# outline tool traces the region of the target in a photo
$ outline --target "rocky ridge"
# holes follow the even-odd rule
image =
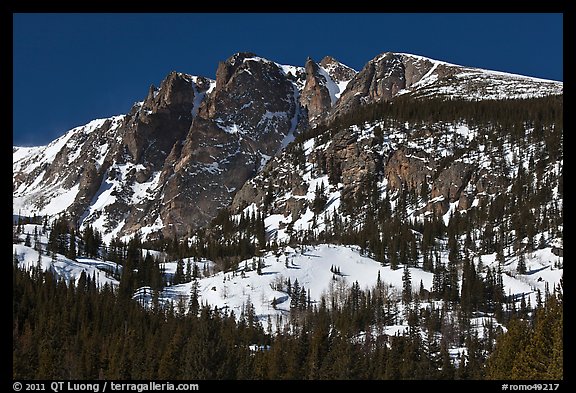
[[[14,211],[19,214],[52,216],[65,212],[82,226],[92,225],[100,229],[108,240],[117,235],[128,235],[138,230],[146,237],[185,235],[209,222],[220,208],[227,206],[235,192],[261,169],[267,161],[291,141],[300,132],[309,127],[307,108],[302,105],[301,92],[305,90],[307,99],[317,102],[316,95],[326,94],[319,85],[310,85],[314,78],[301,67],[285,66],[249,53],[237,53],[218,65],[216,80],[172,71],[158,87],[151,86],[145,99],[135,104],[128,114],[106,119],[101,119],[71,130],[48,145],[35,148],[14,147],[13,172]],[[338,68],[338,61],[331,60],[332,67]],[[330,77],[326,76],[322,80],[324,85]]]
[[[318,63],[309,58],[303,67],[285,66],[249,53],[237,53],[218,65],[216,80],[177,72],[170,73],[158,88],[151,86],[145,99],[124,115],[94,121],[73,129],[46,146],[31,148],[13,147],[13,197],[15,214],[54,216],[65,211],[82,226],[93,225],[102,231],[106,240],[140,231],[146,237],[186,235],[210,222],[220,209],[231,204],[236,209],[264,198],[267,189],[257,180],[245,183],[261,172],[275,175],[272,187],[287,182],[291,195],[273,202],[278,212],[296,218],[307,209],[306,197],[315,183],[287,170],[290,166],[279,155],[298,134],[320,124],[327,125],[367,104],[390,101],[400,96],[418,99],[428,97],[492,100],[504,97],[519,98],[563,94],[562,83],[459,66],[408,54],[384,53],[371,60],[359,73],[328,56]],[[335,134],[333,140],[305,149],[309,165],[323,165],[327,177],[342,179],[342,198],[357,197],[368,179],[377,178],[395,191],[401,187],[419,188],[426,178],[432,194],[427,210],[444,213],[452,201],[458,201],[464,206],[474,203],[475,198],[469,189],[472,181],[476,190],[506,188],[506,182],[493,176],[486,168],[478,168],[469,163],[440,164],[443,159],[427,149],[412,149],[393,143],[397,130],[382,125],[388,144],[363,136],[367,130],[363,127]],[[434,141],[433,131],[420,130],[427,137]]]

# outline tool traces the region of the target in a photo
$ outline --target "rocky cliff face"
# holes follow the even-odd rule
[[[51,215],[64,211],[84,225],[95,225],[109,237],[152,225],[156,220],[155,214],[158,210],[158,202],[163,187],[158,180],[170,151],[186,137],[190,128],[196,107],[201,102],[211,85],[211,80],[181,73],[171,72],[158,88],[151,86],[145,101],[136,104],[128,114],[108,119],[98,120],[72,130],[60,138],[21,161],[15,173],[19,180],[14,183],[15,201],[25,206],[31,212]],[[42,182],[34,181],[38,176],[42,177]]]
[[[338,116],[352,111],[359,106],[368,103],[383,101],[389,101],[394,97],[411,82],[407,76],[405,64],[401,55],[391,53],[387,53],[371,60],[348,85],[346,90],[331,114],[332,119]],[[424,69],[429,69],[432,65],[425,64]]]
[[[310,58],[307,59],[305,66],[306,81],[302,91],[300,101],[303,107],[307,108],[308,120],[311,127],[318,125],[326,120],[350,81],[356,76],[357,72],[351,68],[339,62],[332,57],[326,56],[318,64]]]
[[[163,222],[169,222],[177,233],[182,233],[206,224],[214,217],[219,209],[229,204],[234,193],[250,178],[305,124],[298,101],[298,89],[277,64],[249,53],[240,53],[221,63],[218,68],[215,88],[200,106],[198,112],[182,145],[173,148],[162,175],[166,180],[159,214]]]
[[[325,77],[325,76],[320,73],[320,67],[310,58],[308,58],[305,65],[306,81],[305,85],[300,97],[300,102],[303,107],[307,108],[309,121],[311,125],[315,125],[325,118],[326,115],[330,110],[332,106],[332,102],[330,92],[327,86],[328,82]]]
[[[355,231],[360,229],[377,210],[389,213],[401,205],[402,219],[420,222],[431,216],[446,221],[457,211],[473,214],[496,214],[512,192],[518,192],[519,174],[531,166],[536,168],[535,157],[540,157],[541,176],[548,172],[551,188],[560,187],[558,168],[562,168],[562,154],[557,150],[549,155],[542,150],[545,145],[542,139],[534,139],[531,120],[522,120],[515,116],[516,126],[511,126],[509,116],[491,118],[500,111],[498,105],[508,105],[506,101],[472,104],[456,100],[450,111],[458,112],[451,121],[431,120],[427,121],[387,118],[345,126],[334,123],[323,132],[302,140],[271,160],[261,173],[251,180],[237,193],[231,206],[232,214],[261,211],[271,240],[288,243],[296,231],[298,239],[304,239],[309,235],[322,240],[322,231],[329,226],[334,230],[335,222],[350,222]],[[515,111],[519,113],[542,104],[544,108],[526,115],[537,118],[545,113],[556,112],[561,106],[561,99],[553,98],[547,100],[515,101]],[[434,101],[405,101],[403,108],[408,113]],[[509,130],[522,128],[521,136],[515,135]],[[554,125],[547,129],[553,135],[558,126]],[[555,115],[553,122],[562,123]],[[533,163],[526,166],[526,160]],[[486,110],[494,111],[486,115]]]
[[[63,210],[85,225],[94,225],[101,229],[108,239],[116,235],[130,234],[139,229],[147,237],[182,235],[209,222],[220,208],[227,205],[236,191],[303,128],[309,125],[299,102],[303,76],[287,73],[283,66],[249,53],[239,53],[219,64],[216,80],[174,72],[170,73],[157,89],[152,85],[144,101],[135,105],[127,115],[97,121],[71,131],[48,146],[33,150],[16,148],[14,170],[14,203],[30,214],[54,214]]]
[[[414,55],[386,52],[370,60],[360,72],[351,80],[346,89],[332,110],[329,117],[330,121],[341,115],[351,112],[362,105],[391,100],[400,95],[408,95],[414,98],[439,97],[450,99],[480,100],[510,98],[542,97],[549,95],[562,94],[562,85],[552,81],[540,81],[523,76],[460,66]]]
[[[346,84],[356,76],[358,72],[350,67],[340,62],[334,58],[330,56],[325,56],[319,63],[320,67],[327,72],[332,80],[337,84]],[[341,94],[345,89],[340,89]]]
[[[329,127],[332,120],[363,105],[390,100],[402,95],[415,98],[436,97],[479,99],[534,97],[563,93],[563,84],[457,66],[413,55],[385,53],[374,58],[358,73],[329,56],[317,63],[309,58],[303,67],[285,66],[249,53],[237,53],[219,64],[215,80],[176,72],[170,73],[158,88],[151,86],[145,99],[124,115],[94,121],[72,130],[46,146],[31,148],[15,147],[13,155],[13,191],[14,213],[54,216],[65,211],[82,225],[93,225],[102,231],[107,241],[117,235],[129,235],[138,230],[146,237],[184,235],[210,222],[219,209],[232,203],[235,210],[270,197],[270,192],[280,199],[270,202],[270,211],[297,219],[309,207],[308,196],[314,193],[315,182],[300,175],[302,168],[277,155],[302,131],[321,123]],[[331,191],[348,200],[361,197],[367,185],[384,187],[392,193],[404,187],[414,191],[426,184],[431,198],[422,211],[446,212],[450,203],[457,201],[463,209],[476,202],[476,196],[505,189],[510,182],[482,167],[475,166],[472,160],[450,162],[434,153],[436,137],[433,129],[417,131],[427,148],[395,143],[396,130],[385,129],[385,138],[365,135],[366,129],[355,127],[334,134],[332,140],[324,140],[322,144],[301,146],[289,150],[306,156],[307,164],[323,169],[318,173],[341,182],[341,189]],[[263,178],[254,178],[264,167]]]

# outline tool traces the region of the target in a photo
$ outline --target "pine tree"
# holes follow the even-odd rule
[[[20,214],[20,210],[18,216],[17,220],[17,224],[16,233],[18,233],[18,234],[22,233],[22,220]]]
[[[465,313],[469,316],[471,312],[477,309],[482,295],[482,283],[476,273],[476,270],[473,262],[466,257],[463,262],[461,292],[461,299],[460,304],[464,313]]]
[[[408,270],[408,265],[405,265],[402,277],[403,288],[402,293],[402,300],[404,304],[409,304],[412,300],[412,291],[411,276],[409,268]]]
[[[391,343],[386,362],[385,368],[384,379],[397,380],[401,378],[400,369],[400,365],[402,362],[403,342],[403,338],[398,336],[392,336],[391,339]]]
[[[66,255],[66,257],[70,259],[75,260],[77,256],[76,247],[76,240],[75,231],[73,227],[70,231],[70,237],[68,251]]]
[[[423,280],[421,278],[419,288],[418,295],[421,300],[427,300],[426,297],[426,291],[423,284]]]
[[[433,291],[435,299],[439,300],[443,298],[446,288],[446,271],[444,265],[438,257],[434,271],[433,278]]]
[[[38,233],[37,226],[35,226],[34,229],[34,239],[33,237],[34,243],[34,249],[40,253],[42,252],[42,246],[40,240],[39,234]]]
[[[455,375],[455,368],[449,354],[447,341],[443,338],[440,344],[440,351],[441,365],[438,377],[443,380],[450,380],[454,379]]]
[[[192,275],[193,277],[192,270],[192,266],[190,258],[188,258],[187,261],[186,265],[185,278],[185,282],[189,282],[192,281]]]
[[[158,379],[179,379],[180,360],[184,344],[184,339],[182,329],[178,328],[170,338],[170,340],[166,348],[163,352],[159,363],[158,374]]]
[[[189,308],[189,314],[193,316],[197,315],[200,308],[198,298],[199,300],[199,284],[197,280],[198,279],[193,279],[190,293]]]
[[[264,264],[264,263],[262,259],[263,258],[259,258],[257,264],[257,273],[258,275],[262,275],[262,268]]]
[[[328,200],[326,195],[325,194],[325,187],[323,182],[320,182],[322,183],[316,185],[315,194],[314,201],[313,199],[312,206],[312,210],[315,214],[316,215],[320,214],[325,207]]]
[[[525,254],[522,252],[520,252],[520,254],[518,258],[518,262],[516,270],[518,274],[526,274],[527,270],[526,269],[526,265]]]
[[[295,279],[294,283],[291,289],[290,294],[291,299],[290,304],[290,308],[293,309],[297,309],[299,305],[300,295],[300,285],[298,281],[298,279]]]
[[[559,309],[559,317],[556,322],[553,328],[553,338],[552,336],[553,345],[551,357],[547,371],[547,378],[555,380],[562,380],[564,377],[563,367],[564,363],[563,352],[564,345],[563,334],[563,311]]]
[[[446,283],[445,295],[445,299],[451,301],[459,301],[459,286],[457,261],[454,259],[449,259],[448,264],[448,269]]]
[[[562,352],[558,351],[563,336],[562,331],[563,327],[560,323],[563,319],[562,304],[555,296],[550,296],[545,307],[536,311],[536,319],[533,334],[529,335],[529,340],[523,350],[517,358],[512,369],[512,379],[548,380],[563,374],[563,369],[557,366],[563,358]],[[553,372],[551,376],[549,370]]]
[[[266,247],[266,232],[264,218],[265,218],[263,214],[261,214],[259,210],[258,213],[255,218],[255,234],[258,245],[259,248],[262,249]]]
[[[172,283],[173,285],[177,285],[183,283],[185,278],[184,271],[184,262],[182,258],[179,258],[177,262],[176,269],[173,277],[173,281]]]
[[[27,233],[26,236],[25,240],[24,245],[28,247],[31,247],[31,237],[29,233]]]

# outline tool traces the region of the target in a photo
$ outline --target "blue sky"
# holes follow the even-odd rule
[[[217,64],[238,51],[250,51],[282,64],[303,65],[308,55],[318,62],[327,54],[358,70],[379,53],[390,51],[412,53],[452,63],[563,81],[563,15],[559,13],[487,13],[441,14],[419,13],[353,13],[297,13],[245,13],[135,14],[53,13],[47,14],[15,13],[13,20],[13,145],[45,145],[68,130],[91,120],[128,112],[133,103],[144,99],[151,84],[158,85],[171,70],[214,78]]]

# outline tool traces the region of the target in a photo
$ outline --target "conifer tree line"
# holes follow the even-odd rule
[[[513,240],[505,234],[514,229],[517,241],[528,235],[528,248],[536,249],[544,244],[534,237],[535,233],[549,232],[552,238],[561,235],[563,210],[557,199],[563,199],[563,178],[546,172],[549,166],[562,161],[563,151],[563,97],[552,96],[541,98],[479,101],[450,100],[429,98],[416,100],[400,97],[392,101],[366,105],[331,122],[329,126],[321,125],[298,135],[295,142],[289,145],[286,150],[294,171],[304,167],[303,141],[313,137],[318,138],[318,143],[324,143],[353,125],[379,121],[383,124],[375,128],[374,137],[377,149],[382,140],[383,129],[387,127],[403,129],[408,121],[413,129],[428,128],[435,123],[451,124],[460,121],[478,129],[486,144],[485,150],[495,152],[494,157],[503,156],[503,146],[538,146],[538,149],[529,149],[527,156],[514,157],[518,170],[512,174],[503,160],[500,169],[512,182],[512,192],[496,194],[489,202],[474,208],[454,219],[454,227],[459,236],[467,236],[467,246],[474,243],[475,251],[488,253],[495,248],[506,249]],[[290,244],[314,244],[325,242],[360,245],[379,261],[387,261],[395,267],[407,258],[410,265],[419,257],[424,259],[422,267],[432,272],[434,253],[433,241],[448,234],[443,221],[434,216],[422,221],[409,221],[404,215],[407,208],[415,208],[419,202],[430,198],[431,184],[423,182],[417,190],[404,187],[395,194],[387,193],[383,199],[377,187],[378,175],[372,174],[363,179],[356,194],[341,194],[341,207],[328,215],[326,211],[328,188],[339,184],[341,173],[340,164],[320,156],[314,159],[315,173],[328,176],[329,184],[319,183],[310,207],[316,218],[322,216],[328,227],[322,233],[310,228],[299,230],[287,227],[292,235]],[[279,184],[273,187],[269,182],[261,208],[236,214],[228,209],[222,209],[209,226],[195,231],[189,239],[164,238],[143,242],[145,247],[166,252],[169,260],[191,257],[208,259],[217,262],[222,270],[234,270],[240,261],[260,255],[264,251],[276,250],[281,244],[267,237],[263,218],[270,212],[282,180],[272,179]],[[440,164],[446,168],[462,154],[455,145],[453,153]],[[114,239],[109,251],[114,258],[116,250],[122,247],[120,240]],[[469,153],[476,150],[477,137],[465,148]],[[497,232],[491,229],[487,222],[499,224]],[[423,234],[421,238],[414,236],[413,231]]]
[[[482,125],[478,129],[486,134],[487,148],[498,151],[503,145],[540,146],[538,150],[531,149],[526,157],[517,157],[517,172],[502,168],[511,180],[511,193],[498,193],[487,202],[470,209],[464,214],[455,211],[448,227],[435,214],[423,220],[406,220],[406,208],[416,208],[419,202],[429,199],[431,187],[426,181],[417,190],[404,187],[395,194],[388,193],[382,198],[376,185],[379,180],[376,175],[365,177],[357,194],[341,194],[341,208],[326,214],[327,189],[339,183],[338,168],[330,169],[331,163],[316,159],[318,174],[329,174],[329,184],[319,183],[310,207],[316,218],[322,217],[326,228],[320,232],[313,227],[297,230],[287,226],[291,236],[289,244],[316,244],[322,242],[359,245],[371,257],[394,268],[405,263],[434,273],[440,249],[437,240],[450,238],[453,256],[466,252],[504,254],[511,246],[529,251],[547,246],[542,234],[547,233],[549,238],[561,237],[563,210],[558,201],[562,199],[563,185],[562,176],[556,177],[546,172],[547,167],[562,160],[562,101],[556,97],[536,99],[474,102],[431,99],[419,101],[401,100],[369,105],[336,121],[329,129],[317,128],[318,135],[324,139],[337,132],[341,124],[352,124],[360,118],[386,120],[393,124],[401,124],[405,121],[437,121],[441,119],[460,119]],[[205,258],[216,262],[221,270],[235,270],[241,261],[281,247],[274,239],[267,238],[264,220],[276,195],[274,187],[269,186],[262,208],[234,216],[229,209],[222,209],[209,227],[195,231],[192,242],[174,238],[143,242],[144,247],[165,251],[169,261],[187,258]],[[105,246],[100,255],[124,265],[127,245],[116,238],[106,247],[97,231],[88,226],[83,232],[77,252],[96,257],[100,246]],[[72,256],[70,237],[72,225],[64,217],[52,223],[55,230],[50,231],[50,250]],[[304,159],[301,143],[296,142],[286,150],[298,167]],[[528,163],[528,170],[524,169],[523,163]],[[527,243],[518,243],[526,237]],[[437,266],[441,270],[450,266]],[[446,159],[456,160],[456,155]],[[457,262],[461,265],[462,254]],[[508,235],[514,230],[515,236]]]
[[[521,246],[527,251],[545,247],[546,238],[562,237],[563,203],[562,163],[563,159],[563,140],[562,97],[484,101],[471,101],[432,99],[413,100],[400,98],[393,101],[367,105],[337,119],[328,126],[322,125],[301,134],[286,150],[287,173],[296,173],[307,164],[303,151],[303,141],[316,137],[316,145],[324,144],[343,132],[350,133],[349,126],[357,124],[380,123],[374,129],[372,149],[381,150],[384,129],[403,130],[411,139],[418,129],[445,136],[449,125],[463,122],[480,134],[470,141],[451,134],[452,142],[446,148],[452,153],[441,159],[436,174],[465,155],[473,163],[477,160],[479,140],[492,161],[492,165],[502,179],[511,186],[511,192],[501,192],[487,196],[483,202],[462,212],[454,212],[450,220],[450,236],[457,239],[461,249],[452,251],[455,255],[467,251],[478,253],[505,252],[512,244],[517,251]],[[328,175],[329,185],[323,182],[316,187],[314,200],[308,206],[315,216],[311,227],[298,229],[287,226],[291,237],[289,244],[315,244],[323,242],[359,245],[377,260],[396,266],[405,262],[412,265],[421,259],[424,270],[433,271],[435,254],[438,250],[437,239],[445,239],[449,235],[447,227],[437,214],[418,220],[406,218],[406,211],[419,209],[421,203],[431,199],[433,177],[413,188],[404,183],[399,190],[382,195],[377,183],[382,181],[382,173],[369,173],[363,178],[354,193],[342,189],[339,209],[327,211],[327,191],[336,189],[341,180],[341,163],[317,150],[313,158],[307,161],[313,165],[313,173],[318,176]],[[286,193],[287,180],[271,176],[261,185],[267,192],[256,214],[272,214],[272,201]],[[219,236],[228,233],[233,236],[239,233],[232,225],[223,226],[215,219],[213,231]],[[515,147],[521,153],[512,157],[514,170],[504,158],[505,150]],[[277,247],[275,240],[264,238],[266,242],[258,242],[260,248],[265,243],[267,251]],[[316,230],[316,221],[324,221],[325,227],[322,231]],[[229,217],[231,213],[223,211],[220,217]]]
[[[35,268],[25,272],[13,263],[13,379],[365,379],[563,379],[563,298],[561,288],[557,288],[542,299],[528,319],[519,309],[511,316],[507,333],[499,335],[494,347],[494,326],[485,326],[482,338],[466,325],[466,319],[449,320],[447,309],[424,309],[417,305],[420,294],[414,293],[416,304],[402,316],[380,280],[373,289],[366,291],[353,284],[338,303],[329,307],[325,298],[317,305],[294,307],[289,322],[276,335],[270,332],[271,320],[266,327],[256,318],[253,307],[248,303],[238,318],[231,312],[191,303],[189,311],[181,304],[147,310],[108,285],[98,289],[95,278],[83,274],[75,285]],[[365,328],[379,321],[379,328],[400,318],[407,318],[409,329],[402,334],[387,335]],[[457,339],[466,350],[459,355],[457,367],[450,357],[448,342]],[[255,343],[264,350],[255,351],[250,347]],[[422,335],[418,326],[426,328],[427,334]]]
[[[508,129],[524,124],[531,119],[537,127],[541,123],[556,124],[559,130],[563,129],[563,95],[537,98],[494,100],[481,100],[477,101],[445,98],[423,98],[417,99],[407,96],[396,97],[394,100],[365,104],[348,113],[341,115],[327,124],[321,124],[298,135],[296,139],[296,144],[312,138],[324,135],[328,132],[330,135],[354,125],[358,125],[384,119],[396,121],[400,124],[407,122],[418,124],[426,124],[464,120],[472,126],[490,123],[499,124],[504,128]]]
[[[378,188],[379,174],[367,175],[354,193],[342,193],[339,209],[327,212],[328,192],[342,181],[339,163],[319,154],[314,160],[314,173],[328,176],[328,184],[318,184],[310,207],[315,219],[307,229],[288,226],[289,245],[341,244],[359,246],[362,253],[393,269],[403,269],[402,293],[391,293],[380,277],[374,288],[360,288],[357,281],[339,292],[340,266],[331,266],[333,292],[314,303],[302,283],[286,281],[279,289],[291,297],[289,312],[284,321],[258,321],[249,302],[240,316],[199,303],[196,285],[187,303],[160,305],[157,295],[165,286],[193,281],[211,272],[198,270],[198,262],[204,258],[216,262],[218,270],[235,271],[241,262],[253,260],[252,269],[261,274],[263,252],[277,252],[283,245],[267,235],[264,220],[278,195],[279,185],[265,184],[266,194],[259,209],[237,213],[224,208],[209,227],[196,231],[190,239],[168,238],[144,242],[138,233],[128,243],[116,238],[104,245],[101,234],[89,225],[80,231],[70,216],[62,215],[49,224],[46,217],[18,218],[14,234],[22,234],[24,224],[37,224],[24,243],[47,255],[60,254],[72,259],[82,256],[107,259],[118,264],[111,273],[120,283],[117,288],[97,288],[95,278],[83,274],[76,284],[65,282],[35,268],[27,272],[13,266],[13,378],[56,379],[442,379],[559,379],[563,377],[563,299],[561,286],[538,294],[536,304],[509,296],[503,280],[505,260],[517,257],[516,275],[527,274],[526,254],[550,246],[549,239],[563,238],[563,182],[561,173],[563,134],[562,97],[536,99],[473,102],[432,99],[413,101],[406,99],[367,105],[330,123],[302,133],[286,151],[294,172],[306,166],[303,142],[311,137],[325,143],[353,125],[379,121],[373,135],[375,151],[382,146],[385,129],[402,128],[407,121],[416,129],[422,126],[462,121],[479,130],[486,149],[503,157],[505,146],[519,146],[527,154],[514,158],[514,170],[502,159],[498,168],[509,179],[510,192],[498,193],[464,212],[454,211],[447,221],[433,213],[420,220],[408,219],[406,213],[431,197],[431,183],[425,182],[417,188],[403,187],[382,196]],[[149,285],[156,299],[148,312],[132,300],[135,289]],[[412,286],[409,268],[420,268],[433,274],[432,289]],[[166,276],[162,261],[142,249],[163,250],[168,261],[178,261],[175,275]],[[458,144],[439,166],[447,167],[455,160],[476,150],[476,140],[460,152]],[[485,324],[480,335],[470,320],[479,315],[490,315],[507,329]],[[401,334],[383,334],[387,327],[406,322],[410,329]],[[481,255],[496,253],[496,264],[483,267]],[[250,351],[251,344],[264,345],[269,350]],[[49,239],[44,249],[38,240],[41,233]],[[455,357],[449,348],[467,348]],[[315,223],[321,220],[324,224],[320,231]],[[548,169],[559,164],[557,172]]]

